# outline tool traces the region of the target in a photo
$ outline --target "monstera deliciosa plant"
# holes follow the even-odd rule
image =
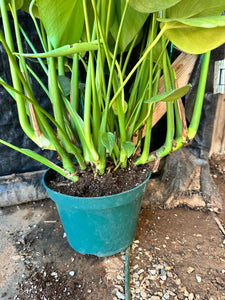
[[[75,158],[80,169],[85,170],[89,163],[97,174],[104,174],[108,157],[113,161],[114,169],[126,167],[129,159],[136,165],[143,164],[156,160],[173,152],[190,141],[194,136],[198,128],[211,50],[225,43],[225,18],[222,14],[225,9],[225,0],[138,0],[17,0],[0,0],[1,14],[3,29],[0,33],[0,40],[9,58],[12,85],[0,78],[0,83],[16,101],[20,124],[25,133],[41,148],[56,151],[63,165],[57,165],[29,149],[21,149],[2,140],[0,142],[37,160],[73,181],[78,179],[74,166]],[[205,53],[202,62],[202,70],[192,118],[188,128],[186,124],[184,109],[181,99],[190,89],[190,85],[176,87],[176,74],[172,68],[168,48],[169,42],[182,51],[193,54]],[[155,153],[150,153],[152,123],[152,117],[158,101],[166,101],[167,111],[167,129],[165,143]],[[39,54],[19,22],[17,13],[19,9],[24,10],[33,20],[43,50]],[[32,90],[32,83],[35,79],[52,104],[53,114],[42,108],[42,103],[37,101]],[[39,63],[48,79],[47,87],[28,63],[31,58]],[[159,81],[162,74],[164,78],[165,92],[159,95]],[[29,45],[32,53],[24,53],[22,42],[24,38]],[[13,19],[13,26],[10,26],[9,13]]]

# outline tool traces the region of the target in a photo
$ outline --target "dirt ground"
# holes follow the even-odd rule
[[[124,270],[125,252],[110,257],[100,258],[89,255],[82,255],[76,252],[69,246],[54,203],[50,199],[45,200],[2,209],[0,211],[0,243],[1,247],[0,260],[0,299],[17,299],[56,300],[60,299],[89,300],[108,300],[125,299],[124,288]],[[154,300],[183,299],[190,300],[194,299],[225,300],[225,209],[218,215],[212,212],[195,211],[185,208],[179,208],[171,210],[161,210],[153,207],[141,209],[137,236],[130,249],[130,287],[131,299],[147,299]],[[214,180],[219,189],[221,197],[225,203],[225,154],[211,158],[211,173]]]

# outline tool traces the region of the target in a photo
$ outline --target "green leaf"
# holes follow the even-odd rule
[[[58,75],[58,79],[60,83],[60,84],[65,95],[65,96],[69,96],[70,94],[71,83],[69,78],[63,75],[59,76]]]
[[[125,114],[127,110],[128,106],[127,102],[123,99],[121,97],[122,105],[123,113]],[[119,115],[118,114],[117,104],[116,101],[112,103],[112,107],[115,114],[115,115]]]
[[[135,150],[135,146],[133,142],[128,141],[124,141],[126,142],[123,142],[121,148],[122,146],[122,148],[126,154],[128,158],[133,154]]]
[[[172,19],[159,20],[164,23],[166,27],[165,36],[175,45],[180,49],[185,52],[193,54],[199,54],[207,52],[220,46],[225,42],[225,16],[212,16],[208,17],[197,18],[183,19]]]
[[[88,148],[84,133],[84,125],[83,121],[79,115],[73,108],[71,104],[67,99],[63,98],[65,106],[69,113],[74,123],[83,149],[86,148],[84,149]]]
[[[113,133],[109,132],[106,132],[102,134],[102,138],[101,139],[102,143],[105,147],[106,148],[108,149],[110,155],[111,155],[113,148],[115,144],[115,137]]]
[[[225,9],[225,1],[223,0],[218,0],[214,1],[210,0],[181,0],[180,2],[170,8],[167,9],[166,16],[168,18],[188,18],[199,17],[212,16],[221,15],[222,13]]]
[[[43,23],[48,36],[54,48],[65,45],[75,43],[79,41],[83,30],[84,22],[84,18],[82,0],[46,0],[37,0],[36,4],[38,7],[40,18]]]
[[[193,27],[207,28],[211,28],[224,27],[225,25],[225,16],[210,16],[206,17],[191,18],[187,19],[185,18],[159,19],[163,22],[173,24],[177,22],[176,27],[183,26],[180,24],[182,24]]]
[[[11,144],[0,139],[0,143],[1,143],[31,158],[38,161],[43,164],[61,174],[66,177],[70,179],[73,179],[74,181],[78,179],[77,176],[73,175],[70,176],[66,171],[50,161],[46,158],[31,150],[30,149],[26,149],[20,148]]]
[[[189,84],[187,85],[182,87],[166,92],[162,94],[157,95],[145,101],[145,103],[155,103],[160,101],[167,102],[171,102],[176,100],[182,97],[186,94],[187,94],[190,89],[191,85]]]
[[[22,53],[24,54],[18,53],[14,53],[17,55],[27,57],[42,58],[53,57],[68,56],[76,53],[80,53],[88,51],[97,50],[98,48],[98,43],[97,41],[94,41],[90,42],[76,43],[71,45],[67,45],[60,47],[48,52],[40,53]]]
[[[156,0],[158,1],[152,0],[130,0],[129,4],[135,9],[141,12],[146,13],[156,12],[170,7],[181,1],[182,0]]]
[[[125,50],[129,44],[133,41],[134,37],[136,36],[143,26],[148,16],[148,14],[141,13],[137,11],[136,11],[131,7],[129,6],[127,10],[119,41],[119,47],[121,51],[125,51]],[[114,19],[111,29],[110,27],[110,31],[114,39],[115,40],[116,40],[121,20],[121,19],[125,5],[125,0],[115,0],[115,10]]]

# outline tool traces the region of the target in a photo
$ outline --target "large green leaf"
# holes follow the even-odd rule
[[[160,21],[165,25],[166,30],[165,34],[168,39],[180,49],[185,52],[193,54],[201,54],[216,48],[223,44],[225,41],[225,16],[212,16],[208,17],[197,18],[183,19],[165,19]]]
[[[124,51],[127,47],[132,41],[138,32],[140,31],[148,16],[148,14],[141,13],[136,11],[131,7],[128,7],[122,29],[121,35],[119,41],[119,46],[121,51]],[[121,20],[121,19],[125,5],[125,0],[115,0],[115,9],[114,20],[111,28],[110,31],[114,39],[115,40],[116,40]]]
[[[212,16],[221,15],[222,13],[225,9],[225,1],[223,0],[218,0],[214,1],[210,0],[182,0],[174,6],[170,8],[167,9],[167,18],[188,18],[199,17]]]
[[[189,18],[179,18],[167,19],[163,20],[163,22],[174,23],[172,24],[176,23],[175,26],[176,27],[182,26],[182,24],[187,25],[193,27],[210,28],[223,27],[225,24],[225,16],[209,16],[207,17]],[[175,25],[172,25],[172,26],[173,27]]]
[[[144,13],[148,13],[160,11],[170,7],[181,1],[181,0],[142,0],[130,0],[130,4],[134,9]]]
[[[48,36],[52,44],[55,48],[61,46],[68,44],[72,44],[78,42],[81,36],[83,30],[84,20],[83,8],[82,4],[82,0],[46,0],[37,0],[37,4],[41,21],[42,21],[46,30]]]

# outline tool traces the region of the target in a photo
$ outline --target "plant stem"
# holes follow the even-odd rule
[[[85,93],[84,106],[84,131],[87,143],[89,150],[92,155],[93,162],[94,162],[96,166],[99,158],[99,156],[97,152],[92,138],[91,127],[91,106],[92,104],[91,99],[93,95],[94,100],[92,101],[96,101],[96,93],[94,87],[94,65],[92,52],[89,52],[89,59],[87,72],[86,79]],[[83,5],[85,21],[87,36],[88,42],[90,42],[91,38],[90,28],[89,23],[87,9],[85,0],[83,0]],[[96,120],[96,116],[95,114],[95,118]]]
[[[148,157],[150,148],[151,140],[152,124],[153,106],[150,104],[148,104],[148,111],[150,110],[149,116],[147,120],[145,136],[143,149],[141,157],[136,161],[136,164],[143,164],[147,162]],[[148,75],[149,81],[149,95],[148,93],[149,100],[153,95],[153,51],[150,51],[149,56],[149,77]],[[154,41],[155,37],[156,20],[156,14],[154,13],[152,17],[151,25],[150,44]]]
[[[211,52],[210,51],[204,54],[203,53],[203,57],[201,71],[198,87],[196,97],[196,101],[192,117],[191,122],[188,129],[188,135],[189,139],[193,139],[198,129],[199,124],[201,115],[203,102],[204,100],[204,96],[207,78]]]
[[[12,52],[14,52],[14,45],[13,41],[12,34],[8,17],[7,9],[5,0],[0,0],[2,18],[5,35],[6,39],[4,39],[4,37],[1,31],[0,32],[0,39],[3,44],[4,47],[9,55],[9,63],[10,67],[13,86],[22,93],[23,92],[19,76],[17,72],[16,67],[18,67],[17,63],[15,59],[12,55]],[[25,104],[24,100],[20,95],[16,94],[15,96],[16,98],[18,113],[19,118],[21,126],[23,130],[31,140],[35,139],[35,135],[27,117]]]
[[[125,5],[119,28],[118,30],[117,37],[114,48],[113,58],[112,62],[110,66],[110,73],[108,83],[106,98],[105,103],[105,108],[103,114],[103,116],[100,129],[100,138],[104,132],[106,132],[108,113],[109,107],[109,103],[111,92],[111,90],[114,79],[113,75],[116,62],[116,58],[119,45],[119,41],[127,9],[129,4],[129,0],[127,0],[125,4]],[[103,174],[105,170],[106,162],[106,151],[104,145],[103,146],[100,140],[99,147],[99,151],[101,159],[100,158],[99,170],[100,174]],[[122,139],[125,138],[125,128],[124,115],[122,111],[121,112],[121,107],[119,107],[118,112],[118,118],[121,122],[120,127],[120,133],[122,133]],[[121,158],[124,164],[126,159],[123,152]],[[108,54],[108,50],[106,47],[106,55]],[[120,91],[120,93],[123,89],[123,87]],[[104,46],[104,41],[103,44]],[[108,60],[109,62],[109,57]]]
[[[145,59],[149,53],[157,43],[160,39],[166,30],[166,27],[164,26],[159,33],[153,42],[146,50],[142,56],[135,65],[127,76],[125,80],[123,82],[123,84],[122,84],[114,95],[110,102],[109,108],[110,107],[111,107],[113,103],[121,92],[124,87],[130,79],[137,69]]]
[[[61,56],[57,58],[58,62],[58,75],[61,76],[65,76],[64,62],[64,58]]]
[[[75,112],[78,112],[79,106],[79,56],[76,52],[73,57],[72,73],[71,78],[71,86],[70,101],[71,105]],[[71,127],[75,136],[77,136],[76,127],[74,122],[72,118],[71,121]]]
[[[34,18],[33,11],[32,12],[34,4],[36,1],[37,0],[32,0],[29,7],[29,13],[33,21],[38,34],[40,40],[43,48],[45,52],[47,51],[45,42],[44,41],[42,37],[42,34],[41,33],[35,17]]]
[[[49,82],[49,88],[51,101],[53,105],[54,114],[56,122],[58,123],[64,132],[65,132],[65,127],[64,120],[62,112],[62,106],[60,94],[58,84],[58,80],[56,70],[56,63],[55,58],[52,57],[48,59],[49,63],[49,72],[48,76]],[[49,47],[51,50],[51,46],[49,41]],[[59,138],[61,136],[60,132],[59,134]]]
[[[164,145],[159,148],[156,152],[156,156],[159,157],[166,156],[164,155],[169,153],[172,149],[173,140],[174,136],[174,113],[173,102],[167,102],[167,130],[166,139]],[[164,79],[165,91],[169,91],[171,89],[168,71],[168,65],[167,54],[166,50],[163,54],[163,71]],[[165,36],[163,36],[162,39],[162,48],[164,48],[166,42],[165,40]]]

